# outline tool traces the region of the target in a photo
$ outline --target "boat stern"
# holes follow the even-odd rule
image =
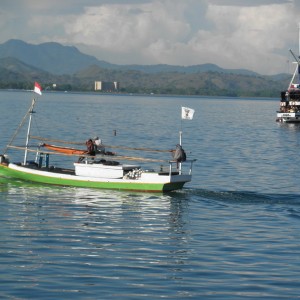
[[[276,121],[281,122],[291,123],[294,122],[300,122],[300,112],[277,112],[277,117]]]

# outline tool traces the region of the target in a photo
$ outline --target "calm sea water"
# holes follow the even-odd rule
[[[45,93],[38,100],[32,134],[57,139],[81,142],[98,134],[105,144],[160,149],[172,149],[178,143],[179,131],[183,131],[183,145],[190,158],[196,158],[193,180],[183,190],[163,195],[45,186],[0,178],[0,238],[0,298],[5,299],[234,299],[299,299],[300,295],[300,185],[299,164],[300,126],[275,123],[275,113],[279,102],[273,99],[247,99],[100,95],[57,93]],[[28,92],[2,92],[0,94],[0,149],[5,148],[29,106],[32,94]],[[194,120],[180,121],[180,106],[195,108]],[[24,144],[26,134],[22,135],[16,144]]]

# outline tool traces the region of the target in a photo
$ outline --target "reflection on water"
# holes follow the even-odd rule
[[[291,130],[292,129],[296,131],[299,131],[300,129],[300,122],[298,123],[291,123],[277,122],[277,123],[280,128],[287,129]]]
[[[153,285],[159,285],[161,280],[171,280],[170,284],[172,289],[172,281],[180,280],[185,265],[188,260],[190,251],[188,247],[188,205],[183,196],[161,195],[96,190],[86,189],[39,186],[35,184],[23,183],[2,179],[0,185],[1,200],[4,207],[1,214],[1,220],[6,222],[6,226],[2,226],[1,234],[3,242],[10,246],[4,250],[10,255],[5,256],[6,264],[11,263],[11,277],[17,272],[27,276],[23,281],[23,287],[28,289],[33,281],[48,297],[54,294],[46,287],[57,283],[58,278],[63,283],[65,291],[74,287],[74,282],[70,283],[68,278],[62,275],[64,271],[71,272],[73,280],[85,277],[84,283],[92,285],[94,289],[107,289],[103,285],[107,284],[111,285],[116,280],[123,282],[118,284],[120,290],[115,295],[126,293],[128,289],[141,290],[151,290]],[[17,292],[11,292],[12,285],[8,283],[4,291],[8,294],[17,296]],[[140,287],[136,285],[135,281],[145,276],[146,273],[148,278]],[[86,291],[85,284],[77,282],[81,290]],[[168,273],[168,279],[158,274]],[[20,260],[22,256],[22,270],[20,270]],[[54,264],[58,269],[51,269]],[[0,259],[1,265],[4,258]]]
[[[42,219],[48,222],[53,222],[53,228],[61,226],[57,219],[64,218],[60,221],[74,223],[75,227],[88,230],[92,228],[99,231],[104,230],[104,225],[108,226],[111,230],[121,230],[118,227],[113,229],[112,223],[121,225],[123,229],[125,228],[138,231],[141,233],[149,232],[166,231],[173,234],[184,233],[184,225],[187,221],[184,216],[188,205],[184,200],[184,193],[179,193],[177,198],[176,193],[166,194],[137,193],[117,191],[86,189],[67,187],[45,186],[1,178],[0,183],[0,189],[2,201],[16,204],[18,208],[15,212],[20,216],[20,214],[28,215],[29,218],[38,218],[37,223]],[[30,225],[34,226],[34,222]]]

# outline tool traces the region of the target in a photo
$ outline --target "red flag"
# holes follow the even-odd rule
[[[41,93],[42,89],[39,83],[35,82],[34,87],[34,92],[40,95],[42,95],[42,91]]]

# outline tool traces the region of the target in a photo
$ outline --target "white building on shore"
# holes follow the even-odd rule
[[[113,82],[95,81],[95,91],[111,92],[115,92],[119,90],[119,82],[113,81],[115,82]]]

